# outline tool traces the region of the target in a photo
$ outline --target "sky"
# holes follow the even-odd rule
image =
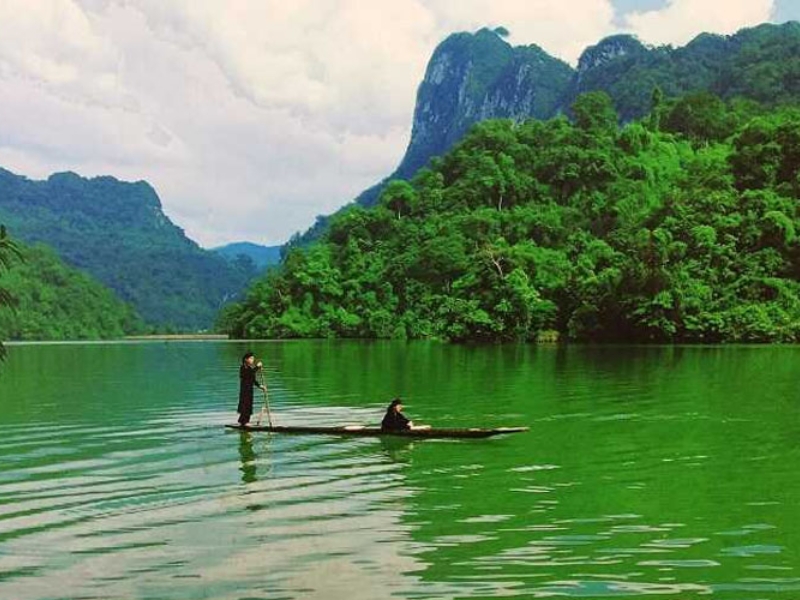
[[[205,248],[241,240],[270,245],[285,242],[294,232],[307,230],[318,215],[329,214],[395,170],[409,141],[416,90],[434,47],[450,33],[503,25],[511,31],[510,44],[535,44],[574,65],[582,49],[613,33],[630,32],[646,43],[682,45],[702,31],[728,33],[766,21],[800,20],[800,0],[379,0],[0,0],[0,166],[36,180],[67,169],[88,177],[108,174],[123,180],[150,182],[158,192],[167,215]]]

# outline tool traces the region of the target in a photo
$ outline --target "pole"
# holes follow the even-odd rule
[[[269,426],[273,428],[273,421],[272,423],[271,413],[269,405],[268,393],[264,378],[263,369],[260,373],[261,377],[261,383],[262,389],[264,393],[264,400],[265,402],[260,413],[257,421],[257,425],[260,426],[263,419],[264,413],[266,411]]]

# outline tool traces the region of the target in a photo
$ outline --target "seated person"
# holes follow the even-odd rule
[[[413,428],[413,422],[411,421],[402,414],[403,405],[401,398],[395,398],[390,404],[382,421],[381,426],[382,430],[395,431],[399,431],[408,430]]]

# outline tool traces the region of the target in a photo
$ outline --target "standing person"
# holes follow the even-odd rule
[[[402,400],[399,398],[395,398],[390,404],[382,421],[381,426],[382,429],[392,431],[398,431],[413,429],[413,422],[403,415],[402,411],[403,407]]]
[[[238,421],[241,426],[247,425],[253,412],[253,388],[256,387],[265,391],[265,387],[259,384],[256,380],[256,376],[258,372],[264,365],[261,361],[256,362],[253,352],[248,352],[243,356],[239,372],[240,383],[239,400],[237,411],[240,415]]]

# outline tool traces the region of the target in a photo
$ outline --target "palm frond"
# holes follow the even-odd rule
[[[8,236],[7,230],[4,225],[0,225],[0,271],[8,270],[11,266],[14,260],[22,260],[23,258],[22,252],[18,245]]]
[[[0,286],[0,307],[14,309],[17,303],[16,298],[6,289]]]
[[[13,261],[23,259],[21,250],[9,237],[5,226],[0,224],[0,273],[11,268]],[[16,303],[15,299],[7,289],[0,287],[0,307],[7,307],[13,310]],[[0,341],[0,362],[3,362],[7,356],[7,350]]]

